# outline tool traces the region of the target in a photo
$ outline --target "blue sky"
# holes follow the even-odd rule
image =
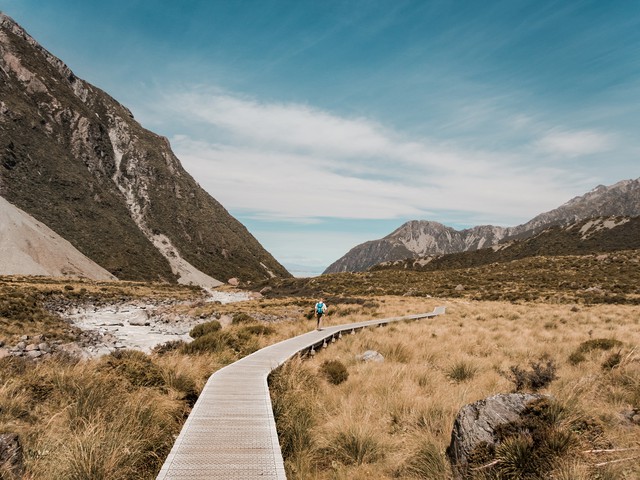
[[[599,185],[640,176],[640,1],[522,1],[282,0],[174,1],[0,0],[0,10],[11,16],[79,76],[100,87],[131,109],[143,126],[168,137],[186,169],[286,266],[298,265],[317,272],[361,242],[382,237],[409,219],[435,220],[459,229],[480,224],[517,225]]]

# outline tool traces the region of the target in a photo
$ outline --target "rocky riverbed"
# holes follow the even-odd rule
[[[170,308],[176,302],[164,301],[156,303],[140,301],[131,301],[102,305],[89,304],[71,306],[58,311],[60,315],[82,331],[78,340],[74,342],[48,341],[45,336],[23,336],[16,345],[8,346],[0,345],[0,357],[9,356],[27,357],[34,359],[44,358],[56,352],[61,351],[84,358],[100,357],[121,349],[134,349],[149,352],[157,345],[171,341],[180,340],[187,342],[192,340],[188,333],[194,325],[207,320],[206,318],[199,318],[173,313]],[[245,301],[256,295],[250,292],[209,290],[205,301],[210,302],[229,303]]]

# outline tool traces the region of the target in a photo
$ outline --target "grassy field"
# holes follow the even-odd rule
[[[451,473],[445,454],[455,416],[462,406],[494,394],[516,391],[517,383],[513,370],[531,372],[531,364],[553,365],[556,378],[539,391],[553,395],[564,412],[557,425],[570,437],[570,447],[552,458],[549,465],[539,466],[540,478],[592,479],[597,478],[640,478],[639,460],[612,462],[629,457],[640,457],[640,426],[624,417],[640,407],[640,308],[633,306],[597,306],[579,307],[538,303],[474,302],[452,299],[444,302],[448,306],[447,315],[431,320],[399,324],[346,337],[309,360],[290,364],[273,379],[276,410],[285,448],[289,478],[348,479],[388,478],[451,479]],[[322,367],[329,360],[342,362],[348,373],[348,379],[336,386]],[[385,363],[362,363],[354,356],[371,348],[385,355]],[[506,474],[495,469],[487,478],[538,478]],[[603,449],[615,451],[596,453],[586,452]],[[531,391],[531,386],[523,385],[520,390]],[[420,310],[424,302],[417,302],[415,309]]]
[[[292,362],[271,378],[273,401],[289,479],[452,478],[445,453],[455,415],[463,405],[496,393],[535,390],[554,395],[557,424],[553,438],[565,439],[544,464],[536,465],[543,478],[574,479],[639,479],[639,461],[626,459],[640,456],[640,427],[632,418],[640,409],[640,307],[628,301],[617,304],[548,300],[487,301],[474,299],[474,288],[440,298],[372,291],[360,286],[344,291],[351,275],[317,279],[329,300],[329,325],[429,311],[437,305],[447,305],[447,315],[431,320],[397,324],[348,335],[308,360]],[[314,328],[311,312],[315,297],[277,292],[276,297],[225,305],[206,303],[194,289],[145,284],[75,282],[1,277],[0,338],[10,342],[22,331],[72,337],[75,331],[43,306],[138,299],[181,299],[171,308],[177,313],[204,319],[191,344],[169,344],[150,355],[127,351],[82,363],[62,355],[40,363],[13,358],[0,359],[0,431],[18,433],[24,446],[26,478],[113,479],[154,479],[207,377],[217,369],[257,349]],[[527,478],[514,474],[513,462],[506,461],[477,472],[476,478]],[[551,381],[541,387],[526,381],[535,373],[532,366],[551,367]],[[361,363],[354,356],[372,348],[386,357],[384,363]],[[234,318],[233,324],[221,330],[213,319],[226,313]],[[510,442],[516,451],[532,452],[524,438]]]

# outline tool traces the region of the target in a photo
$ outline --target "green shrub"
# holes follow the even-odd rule
[[[219,321],[214,320],[203,323],[194,326],[189,333],[190,336],[195,339],[209,333],[215,332],[221,329],[221,325]]]
[[[338,360],[327,360],[321,365],[320,369],[322,373],[329,382],[337,386],[347,380],[349,375],[346,367],[343,363]]]

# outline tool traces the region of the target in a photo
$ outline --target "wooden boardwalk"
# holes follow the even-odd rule
[[[295,355],[325,346],[346,333],[351,333],[358,329],[401,321],[428,318],[444,313],[444,307],[437,307],[433,312],[422,314],[374,320],[337,326],[329,326],[320,331],[312,331],[262,349],[216,372],[210,377],[178,437],[157,478],[162,480],[205,479],[245,480],[250,479],[286,479],[283,460],[278,440],[267,382],[269,373]]]

